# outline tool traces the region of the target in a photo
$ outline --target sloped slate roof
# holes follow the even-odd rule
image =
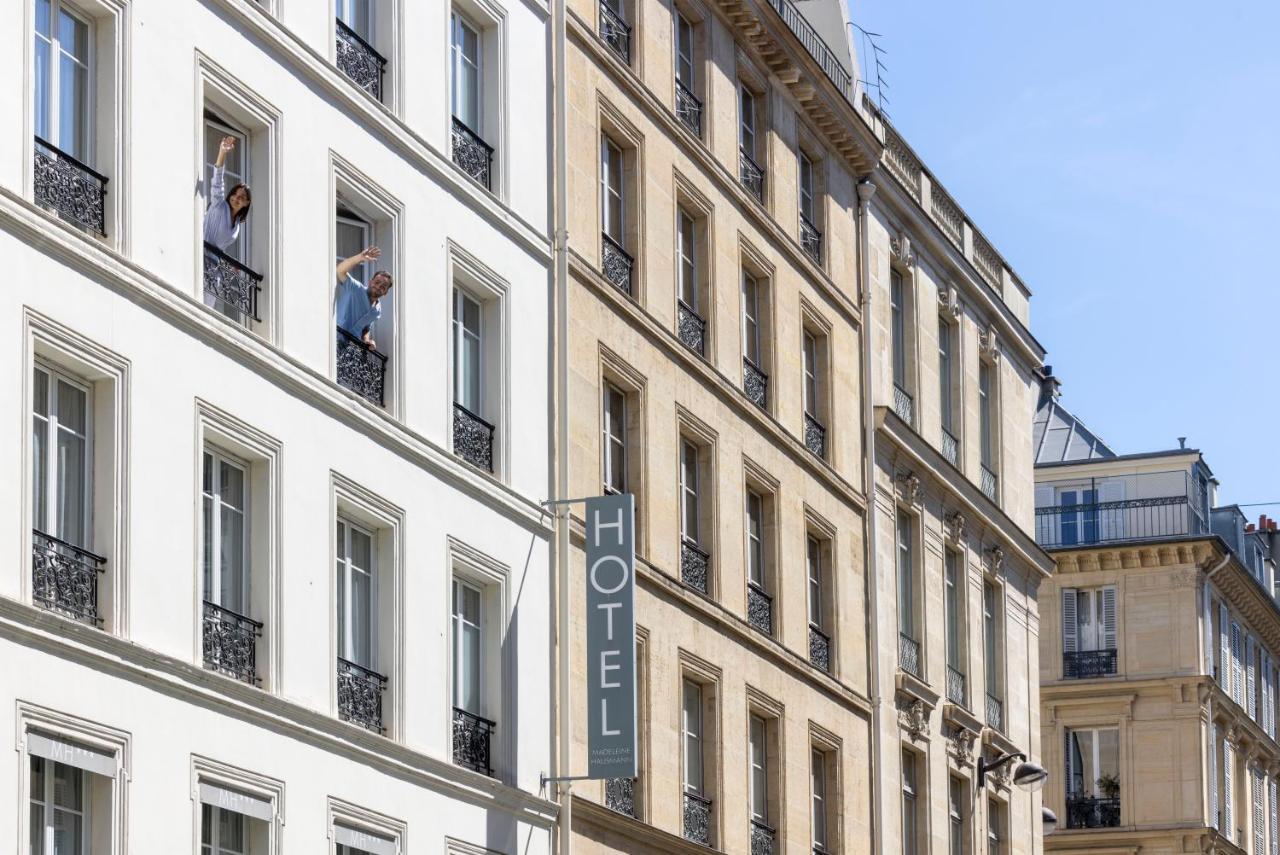
[[[1033,427],[1033,446],[1035,453],[1035,464],[1112,458],[1118,455],[1071,413],[1059,404],[1055,397],[1048,396],[1036,412]]]

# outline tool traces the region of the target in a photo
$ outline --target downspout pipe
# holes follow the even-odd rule
[[[569,496],[568,352],[569,314],[567,199],[567,157],[566,0],[552,0],[552,30],[553,72],[552,88],[553,134],[553,187],[554,323],[554,427],[555,469],[552,498],[563,499]],[[570,774],[572,727],[570,611],[570,521],[568,504],[555,504],[554,549],[556,598],[557,712],[558,735],[553,775],[562,777]],[[572,781],[558,781],[557,785],[559,810],[553,852],[572,855]]]
[[[867,509],[864,565],[868,615],[867,626],[868,676],[872,718],[870,772],[869,777],[872,799],[871,834],[872,839],[871,852],[883,852],[883,788],[879,776],[882,766],[881,710],[882,702],[880,680],[879,631],[876,504],[875,493],[875,425],[872,364],[873,349],[871,338],[872,289],[870,275],[870,243],[869,236],[870,206],[877,187],[865,176],[856,186],[858,198],[859,278],[861,297],[861,380],[863,439],[862,476]]]

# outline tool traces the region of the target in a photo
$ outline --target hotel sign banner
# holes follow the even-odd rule
[[[634,497],[630,494],[594,497],[586,500],[586,576],[588,707],[588,779],[637,777],[634,575],[635,558]]]

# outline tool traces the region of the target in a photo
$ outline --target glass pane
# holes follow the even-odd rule
[[[212,811],[213,809],[210,805],[201,803],[201,842],[206,846],[212,843]]]
[[[219,474],[219,492],[221,503],[237,510],[244,510],[244,470],[225,461],[220,461]]]
[[[351,619],[352,623],[353,661],[365,667],[372,667],[371,632],[371,618],[372,604],[371,577],[365,573],[353,571],[351,579]]]
[[[30,842],[29,855],[44,855],[44,808],[41,804],[31,803],[30,808],[29,838]]]
[[[86,547],[86,498],[87,480],[85,439],[63,430],[58,430],[57,469],[59,480],[57,492],[58,498],[56,536],[74,545]]]
[[[87,418],[87,396],[83,390],[64,381],[59,380],[57,384],[57,415],[60,426],[82,435],[85,433]]]
[[[246,611],[243,601],[244,519],[242,514],[223,505],[220,509],[220,532],[219,555],[221,578],[221,606],[242,614]]]
[[[82,809],[82,783],[83,773],[80,769],[59,763],[53,763],[54,784],[53,803],[56,807],[65,808],[77,811]]]
[[[701,741],[701,688],[687,680],[684,684],[683,700],[684,760],[685,775],[684,782],[686,789],[700,794],[702,790],[703,772],[703,763]]]
[[[479,712],[479,697],[481,640],[479,627],[472,624],[461,623],[457,641],[459,650],[458,671],[457,676],[458,706],[472,712]]]
[[[48,448],[48,423],[43,417],[33,416],[32,455],[33,476],[32,480],[33,490],[32,503],[34,528],[48,533],[47,507],[48,497],[48,475],[47,470]]]
[[[87,149],[88,73],[87,68],[63,52],[59,74],[59,130],[56,145],[81,161],[86,161],[90,159]]]
[[[213,499],[206,494],[202,499],[202,560],[203,596],[210,601],[217,602],[213,579],[214,562],[214,551],[213,542],[215,535],[213,528]]]
[[[481,596],[478,590],[469,586],[463,586],[462,610],[461,613],[464,619],[470,623],[478,625],[480,621]]]
[[[750,725],[751,799],[752,817],[766,822],[768,816],[767,803],[767,782],[765,732],[767,727],[762,719],[752,716]]]
[[[53,809],[53,833],[54,843],[52,855],[80,855],[83,851],[83,817],[79,814],[57,809]]]
[[[245,820],[243,815],[227,810],[219,810],[218,835],[218,841],[220,853],[244,853],[244,826]]]
[[[369,534],[352,528],[351,533],[351,562],[355,567],[365,571],[372,570],[372,540]]]

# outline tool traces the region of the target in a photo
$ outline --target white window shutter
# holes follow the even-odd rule
[[[1211,589],[1207,583],[1203,589],[1204,650],[1204,658],[1205,674],[1213,675],[1213,652],[1214,640],[1212,634],[1212,594]]]
[[[1075,588],[1064,588],[1061,592],[1062,614],[1063,653],[1074,653],[1078,651],[1077,632],[1077,593]]]
[[[1252,815],[1253,821],[1254,855],[1266,855],[1265,848],[1265,831],[1263,801],[1263,781],[1262,774],[1256,769],[1251,772],[1251,784],[1253,804],[1253,811]]]
[[[1270,855],[1280,855],[1280,829],[1278,823],[1277,781],[1274,777],[1268,780],[1269,798],[1270,830]]]
[[[1243,698],[1242,641],[1242,635],[1240,625],[1233,621],[1231,625],[1231,641],[1232,675],[1231,696],[1236,703],[1243,707]]]
[[[1255,645],[1252,635],[1246,636],[1245,655],[1246,687],[1246,708],[1250,717],[1256,721],[1258,707],[1257,703],[1255,653]]]
[[[1219,829],[1230,839],[1235,841],[1235,824],[1233,807],[1232,776],[1233,752],[1229,741],[1224,739],[1223,746],[1223,821],[1226,829]]]
[[[1103,611],[1102,619],[1103,627],[1103,648],[1109,650],[1115,650],[1117,646],[1116,603],[1116,587],[1108,586],[1102,589]]]
[[[1219,605],[1219,620],[1220,654],[1218,680],[1221,688],[1229,695],[1231,691],[1231,683],[1230,678],[1231,674],[1229,636],[1229,614],[1225,603]]]
[[[1217,745],[1216,724],[1210,720],[1209,725],[1208,763],[1209,815],[1210,824],[1213,828],[1218,829],[1218,794],[1217,757]]]

